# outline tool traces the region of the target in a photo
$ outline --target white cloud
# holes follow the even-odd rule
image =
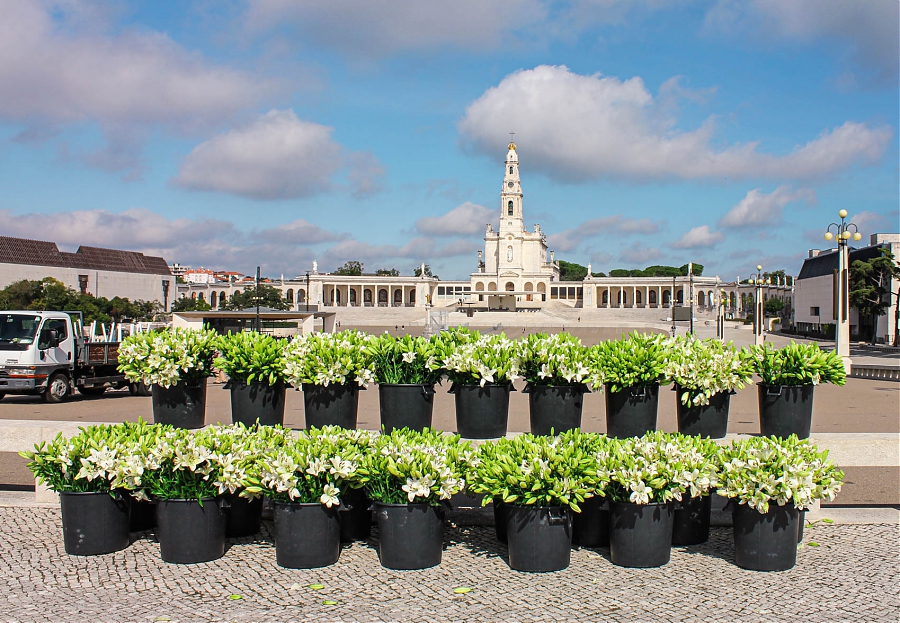
[[[724,235],[720,232],[715,232],[711,231],[708,225],[702,225],[691,229],[671,245],[674,249],[693,249],[713,247],[724,239]]]
[[[5,18],[0,21],[0,81],[4,86],[4,96],[0,102],[0,112],[6,119],[27,120],[39,118],[61,123],[97,120],[114,122],[195,123],[231,113],[256,102],[265,84],[246,74],[223,67],[211,66],[161,33],[129,31],[117,36],[105,36],[94,33],[72,34],[61,30],[41,3],[15,0],[0,0],[0,10]]]
[[[342,241],[326,250],[319,259],[320,270],[333,270],[347,262],[353,260],[362,262],[367,272],[383,267],[396,268],[404,273],[403,265],[417,266],[422,262],[430,263],[434,258],[458,257],[468,254],[473,255],[473,269],[478,245],[462,240],[456,240],[439,248],[434,238],[418,237],[411,240],[406,245],[395,245],[391,244],[375,245],[354,239]]]
[[[629,235],[633,234],[646,235],[658,233],[660,224],[648,218],[638,219],[627,218],[620,214],[604,217],[600,217],[583,222],[578,227],[553,234],[548,236],[548,244],[552,249],[566,252],[574,250],[584,239],[600,235],[608,235],[612,234]]]
[[[885,214],[865,210],[855,214],[851,214],[849,220],[858,227],[859,232],[863,234],[863,243],[868,244],[870,234],[877,233],[895,233],[900,231],[900,213],[897,209]]]
[[[256,199],[272,200],[305,197],[333,188],[332,178],[343,165],[345,155],[341,146],[331,139],[332,128],[299,119],[292,110],[272,110],[245,126],[214,137],[195,147],[184,160],[177,175],[171,182],[185,189],[223,192]],[[369,154],[353,154],[347,158],[351,166],[351,182],[357,195],[370,194],[378,189],[380,176],[383,172],[377,160]]]
[[[332,48],[354,56],[368,58],[412,50],[435,49],[454,47],[477,51],[492,50],[514,41],[513,32],[522,27],[541,23],[547,11],[539,0],[528,0],[512,3],[501,0],[459,0],[438,5],[417,0],[346,0],[323,2],[296,2],[292,0],[249,0],[248,10],[240,21],[250,34],[256,36],[271,36],[272,31],[284,31],[292,41],[301,40],[311,48],[318,47]]]
[[[836,48],[882,80],[896,83],[898,76],[898,47],[900,43],[900,31],[897,27],[900,14],[896,0],[829,0],[825,5],[819,0],[719,0],[705,15],[706,30],[740,38],[748,34],[767,43],[776,40],[805,43],[827,42],[830,48]]]
[[[759,188],[749,191],[745,197],[717,222],[720,227],[732,228],[755,227],[764,227],[779,223],[784,209],[788,204],[803,201],[808,206],[814,206],[817,200],[815,193],[812,189],[803,188],[795,190],[786,185],[782,185],[770,194],[762,193]]]
[[[639,241],[635,241],[634,243],[619,253],[619,260],[637,265],[644,266],[651,262],[656,260],[662,256],[661,252],[658,248],[647,247],[643,246]]]
[[[39,136],[42,128],[85,122],[98,122],[107,139],[120,134],[134,136],[136,127],[159,127],[179,132],[191,132],[209,128],[272,95],[277,89],[275,84],[226,67],[213,65],[180,46],[164,33],[128,29],[116,34],[104,33],[105,19],[97,19],[102,10],[96,7],[89,10],[79,3],[23,2],[19,0],[0,0],[0,82],[3,86],[3,96],[0,100],[0,120],[26,124],[31,135]],[[82,161],[106,168],[135,169],[134,156],[123,158],[121,140],[106,153],[85,154]]]
[[[416,229],[421,233],[434,236],[466,236],[484,233],[486,224],[495,220],[495,212],[483,206],[476,204],[467,201],[439,217],[422,217],[416,223]]]
[[[466,144],[471,150],[493,154],[508,140],[506,133],[511,128],[518,129],[517,141],[523,166],[536,168],[565,181],[583,181],[607,177],[639,179],[672,178],[810,178],[840,171],[858,163],[869,164],[879,161],[894,134],[889,127],[870,128],[865,124],[848,121],[782,156],[758,152],[759,142],[738,144],[720,149],[713,148],[714,124],[711,118],[693,131],[680,131],[671,123],[659,124],[656,102],[639,76],[626,80],[595,75],[576,75],[563,66],[542,66],[512,73],[473,102],[457,126]]]

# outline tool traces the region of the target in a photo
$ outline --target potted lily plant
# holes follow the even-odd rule
[[[708,541],[710,529],[711,498],[718,484],[718,455],[719,447],[714,440],[708,437],[681,435],[673,435],[669,438],[680,447],[680,473],[675,477],[685,488],[680,500],[674,506],[672,545],[681,546],[701,544]]]
[[[807,344],[793,342],[777,350],[770,344],[751,347],[756,372],[761,378],[758,388],[761,433],[765,436],[787,437],[794,433],[800,438],[809,438],[813,412],[814,387],[821,383],[833,383],[840,386],[845,385],[846,375],[842,359],[833,351],[827,352],[820,350],[815,341]]]
[[[549,334],[541,333],[527,336],[518,342],[519,347],[520,373],[527,383],[524,391],[529,394],[531,432],[538,435],[550,435],[581,427],[584,393],[589,391],[587,384],[590,370],[586,367],[587,351],[579,339],[567,333]]]
[[[123,340],[118,351],[118,368],[130,382],[151,385],[153,416],[154,422],[193,429],[204,427],[207,378],[213,374],[216,334],[211,330],[196,330],[181,328],[173,328],[168,330],[132,334]]]
[[[817,500],[832,500],[840,490],[843,480],[843,474],[828,457],[828,451],[820,451],[807,441],[792,435],[786,438],[772,437],[754,437],[734,441],[730,446],[723,447],[719,455],[721,484],[717,492],[737,503],[732,505],[736,565],[743,568],[762,571],[774,571],[790,569],[795,565],[801,520],[801,511],[808,508]]]
[[[121,476],[121,466],[134,459],[124,451],[123,441],[127,433],[122,425],[84,426],[78,434],[68,439],[59,433],[52,441],[36,444],[34,450],[21,452],[21,456],[29,461],[28,466],[39,482],[59,494],[62,522],[64,547],[67,554],[84,556],[106,554],[125,549],[129,544],[129,502],[123,494],[132,483]]]
[[[621,339],[604,341],[589,349],[588,356],[591,383],[596,388],[602,385],[605,389],[607,433],[610,437],[624,438],[638,436],[656,429],[659,391],[660,384],[668,382],[666,375],[666,352],[663,335],[640,334],[636,331]]]
[[[385,333],[368,341],[366,351],[371,360],[375,380],[378,384],[381,422],[385,432],[389,433],[396,429],[407,428],[420,430],[431,427],[435,394],[434,385],[440,382],[443,370],[435,355],[435,346],[433,340],[410,336],[396,337]]]
[[[379,436],[371,452],[363,458],[365,486],[368,496],[372,499],[379,532],[378,552],[381,564],[388,569],[423,569],[439,565],[442,557],[443,535],[443,516],[441,505],[449,503],[450,498],[465,487],[464,475],[473,454],[469,444],[456,435],[446,435],[430,429],[419,431],[401,429]]]
[[[304,408],[307,428],[334,425],[349,429],[357,428],[358,391],[374,380],[371,359],[365,350],[373,337],[354,329],[338,333],[312,333],[299,336],[286,346],[284,374],[288,381],[296,387],[302,387],[304,395]]]
[[[284,371],[284,355],[285,341],[256,332],[240,332],[219,336],[215,344],[220,354],[214,360],[214,366],[229,376],[228,386],[231,396],[232,421],[250,426],[256,424],[272,426],[283,424],[286,386]]]
[[[675,502],[681,501],[689,485],[691,463],[685,459],[685,446],[677,441],[677,437],[654,430],[641,437],[622,439],[611,445],[605,465],[597,468],[607,470],[611,480],[606,492],[610,502],[610,553],[613,564],[628,567],[655,567],[667,564],[670,558],[674,522]]]
[[[220,449],[219,435],[215,429],[193,431],[163,426],[157,427],[155,438],[136,439],[125,451],[143,459],[142,488],[141,493],[157,501],[157,535],[162,559],[167,562],[186,564],[205,562],[219,558],[224,554],[226,529],[225,503],[223,494],[231,489],[243,486],[244,475],[235,471],[230,457]]]
[[[346,442],[338,427],[330,427],[321,431],[314,428],[300,432],[296,439],[258,457],[256,481],[246,488],[247,494],[263,493],[274,501],[274,532],[277,565],[289,568],[312,568],[332,565],[340,558],[341,527],[339,511],[342,493],[348,482],[358,478],[362,456],[357,446]]]
[[[471,475],[470,491],[484,494],[483,503],[499,499],[505,507],[506,534],[509,550],[509,565],[516,570],[534,572],[558,571],[569,566],[572,538],[572,512],[580,512],[580,505],[594,493],[597,471],[595,458],[570,436],[565,443],[562,438],[524,434],[511,439],[502,439],[480,446]]]
[[[725,344],[715,339],[697,339],[691,336],[680,336],[667,340],[667,348],[665,375],[673,381],[676,394],[676,411],[679,433],[717,438],[726,436],[731,395],[751,382],[753,373],[752,359],[746,350],[737,350],[731,342]]]
[[[462,437],[470,439],[486,439],[503,437],[507,434],[509,402],[509,395],[513,388],[512,382],[519,376],[518,346],[502,333],[495,335],[462,334],[463,338],[453,337],[449,339],[438,336],[436,343],[437,355],[452,384],[450,391],[455,397],[457,431]]]

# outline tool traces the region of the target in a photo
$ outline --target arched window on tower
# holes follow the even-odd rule
[[[513,216],[514,204],[512,200],[508,201],[508,216]]]
[[[509,168],[509,174],[513,174],[514,172],[514,168],[515,167],[511,166]]]

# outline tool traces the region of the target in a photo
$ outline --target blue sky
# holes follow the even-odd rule
[[[81,244],[138,250],[192,266],[290,276],[304,273],[316,258],[321,271],[358,259],[367,271],[394,267],[406,274],[425,261],[443,278],[464,278],[474,269],[486,222],[496,223],[508,132],[514,131],[520,159],[526,224],[540,223],[557,258],[592,265],[595,271],[697,261],[725,280],[748,274],[757,263],[796,275],[807,249],[825,246],[820,234],[844,207],[865,235],[900,230],[898,158],[898,3],[894,0],[841,1],[799,0],[696,1],[574,0],[570,2],[467,0],[445,3],[404,0],[117,2],[0,0],[0,234],[55,241],[69,251]]]

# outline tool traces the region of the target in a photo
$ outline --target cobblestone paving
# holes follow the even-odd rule
[[[277,567],[268,521],[258,538],[233,540],[224,558],[211,563],[183,566],[163,563],[151,532],[133,536],[135,542],[123,552],[97,557],[70,557],[63,552],[59,511],[51,508],[0,508],[0,622],[170,622],[400,621],[633,621],[824,622],[855,621],[896,623],[900,614],[898,555],[900,532],[897,525],[818,525],[808,529],[794,569],[779,573],[748,572],[734,566],[730,528],[715,528],[708,545],[674,549],[670,564],[658,569],[637,570],[614,567],[608,559],[608,550],[573,550],[570,568],[559,573],[529,574],[511,571],[506,562],[506,549],[495,541],[491,527],[471,526],[446,529],[443,564],[430,570],[401,572],[386,570],[379,565],[375,539],[345,547],[336,566],[314,570],[288,570]],[[454,587],[472,587],[468,594],[454,594]],[[308,589],[309,584],[325,585],[320,591]]]

